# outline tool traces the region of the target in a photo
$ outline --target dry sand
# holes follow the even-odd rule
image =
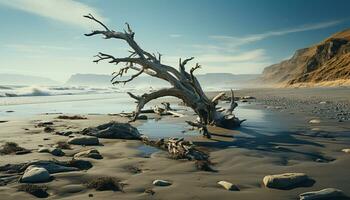
[[[218,172],[203,172],[196,169],[192,161],[170,159],[166,152],[159,151],[147,157],[139,148],[143,144],[139,141],[111,139],[101,139],[102,146],[93,146],[102,154],[103,159],[99,160],[89,159],[94,166],[86,171],[53,174],[54,180],[46,183],[50,195],[47,199],[165,199],[255,199],[297,199],[300,193],[331,187],[343,190],[346,194],[350,196],[350,182],[349,177],[350,155],[340,151],[344,148],[350,148],[350,121],[338,122],[320,115],[321,124],[309,124],[307,120],[314,117],[310,113],[300,112],[299,107],[295,106],[296,111],[292,108],[274,111],[274,123],[285,123],[286,131],[279,131],[261,132],[252,126],[244,126],[237,130],[228,130],[217,128],[209,129],[213,134],[213,139],[207,139],[200,136],[189,137],[196,144],[210,149],[210,159],[213,163],[213,167]],[[37,153],[38,145],[48,146],[69,138],[44,132],[42,128],[34,128],[37,121],[48,120],[53,121],[55,130],[80,130],[86,127],[98,125],[113,120],[125,122],[125,118],[103,115],[88,115],[86,120],[58,120],[56,115],[41,115],[32,119],[4,122],[0,124],[0,144],[10,141],[32,150],[32,153],[21,155],[0,155],[0,165],[18,163],[36,159],[50,159],[69,160],[68,156],[58,157],[43,153]],[[283,173],[287,172],[303,172],[316,181],[311,187],[300,187],[289,190],[268,189],[262,185],[262,180],[265,175]],[[118,178],[125,184],[123,192],[88,190],[84,184],[88,181],[103,176],[110,176]],[[5,186],[0,186],[0,200],[34,199],[38,198],[24,192],[17,192],[18,183],[12,183]],[[241,95],[251,95],[260,98],[279,94],[276,90],[268,90],[260,92],[249,90],[237,92]],[[225,180],[237,185],[241,191],[228,191],[218,186],[217,181]],[[152,180],[161,179],[172,181],[173,185],[165,187],[152,186]],[[78,151],[83,147],[73,144],[73,150],[64,150],[67,154]],[[267,109],[258,105],[245,103],[253,109]],[[309,92],[301,91],[297,96],[301,98],[309,96]],[[166,116],[169,123],[173,123],[184,118],[174,119]],[[155,192],[153,195],[143,192],[147,189],[151,189]],[[141,169],[140,173],[133,172],[135,167]],[[342,98],[342,92],[336,97],[333,93],[333,98]],[[290,93],[283,90],[280,94],[290,95]],[[132,125],[139,126],[140,122]],[[297,126],[297,130],[290,128]],[[319,95],[322,99],[323,92]]]

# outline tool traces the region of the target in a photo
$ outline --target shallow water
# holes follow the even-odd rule
[[[9,106],[4,103],[5,99],[2,97],[2,104],[0,104],[0,120],[6,120],[32,117],[30,116],[46,113],[83,114],[104,114],[126,112],[132,112],[135,108],[135,103],[126,93],[116,93],[114,94],[96,94],[92,95],[56,96],[34,97],[19,97],[7,98],[11,102]],[[235,113],[240,119],[247,119],[247,121],[243,123],[242,130],[246,129],[258,131],[260,132],[281,131],[294,127],[296,123],[294,120],[290,121],[291,117],[284,117],[266,109],[257,109],[253,101],[253,104],[245,103],[240,103],[238,107],[236,108]],[[169,137],[182,137],[195,134],[195,131],[188,131],[189,126],[184,121],[176,120],[177,122],[172,121],[170,124],[168,120],[157,120],[152,119],[147,121],[139,127],[140,131],[152,138]],[[224,107],[228,106],[227,102],[219,105]],[[149,103],[148,107],[152,106],[152,102]],[[8,111],[15,111],[13,112],[6,112]]]

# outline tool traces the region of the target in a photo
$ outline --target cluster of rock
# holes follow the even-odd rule
[[[7,164],[0,167],[0,172],[4,172],[7,174],[6,179],[0,179],[0,184],[6,184],[9,182],[17,180],[19,177],[19,181],[23,183],[40,183],[47,182],[52,180],[52,174],[63,172],[68,172],[75,171],[91,169],[92,165],[89,161],[83,160],[77,160],[73,159],[66,161],[48,160],[44,160],[32,161],[24,163],[16,164]]]
[[[302,173],[286,173],[282,174],[268,175],[263,178],[263,182],[265,186],[269,188],[280,189],[291,189],[293,188],[312,185],[314,182],[313,180],[309,178],[306,174]],[[303,193],[299,195],[300,199],[301,200],[313,200],[334,199],[346,197],[344,193],[341,190],[333,188],[327,188],[318,191],[314,191]]]
[[[300,97],[283,97],[268,95],[263,95],[258,98],[261,103],[266,106],[266,108],[282,110],[288,110],[295,111],[302,110],[306,112],[311,115],[318,117],[339,120],[337,121],[342,122],[350,120],[350,105],[348,101],[335,100],[329,101],[325,101],[320,98],[317,99]]]

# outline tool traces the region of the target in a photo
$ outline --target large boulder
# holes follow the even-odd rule
[[[24,183],[37,183],[46,182],[50,180],[50,174],[45,168],[36,166],[29,166],[25,171],[20,181]]]
[[[100,125],[96,127],[91,127],[84,129],[81,133],[85,135],[95,136],[96,137],[100,138],[121,139],[140,139],[141,135],[137,129],[129,124],[130,123],[121,123],[112,121],[108,123]]]
[[[68,142],[69,144],[82,145],[98,145],[99,143],[99,141],[97,137],[91,136],[76,136],[74,137],[69,139]]]
[[[345,196],[343,192],[341,190],[333,188],[327,188],[318,191],[314,191],[303,193],[299,195],[300,199],[301,200],[320,200],[337,199],[344,198]]]
[[[310,180],[306,174],[302,173],[283,173],[285,174],[268,175],[263,178],[263,182],[266,187],[270,188],[283,189],[287,189],[291,188],[296,187],[310,181]]]

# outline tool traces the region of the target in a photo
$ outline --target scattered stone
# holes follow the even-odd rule
[[[74,157],[75,158],[85,157],[90,158],[97,159],[101,159],[103,158],[101,154],[95,149],[87,149],[89,150],[85,150],[75,154]]]
[[[313,119],[308,122],[312,124],[318,124],[322,122],[318,119]]]
[[[322,130],[319,128],[312,128],[311,131],[313,131],[318,132]]]
[[[242,99],[250,100],[253,99],[257,99],[255,97],[251,96],[246,96],[242,97]]]
[[[139,120],[147,120],[149,118],[145,115],[140,115],[136,118]]]
[[[72,132],[74,131],[57,131],[56,134],[59,135],[65,136],[69,136],[74,133]]]
[[[65,141],[59,141],[52,147],[63,149],[67,149],[68,150],[72,149],[70,145]]]
[[[57,148],[50,148],[50,153],[55,156],[64,156],[65,154],[61,149]]]
[[[69,116],[67,115],[61,115],[57,117],[58,119],[73,120],[81,120],[88,119],[86,117],[78,115]]]
[[[217,183],[227,190],[235,191],[239,191],[239,188],[235,185],[229,182],[225,181],[220,181]]]
[[[55,156],[64,156],[65,154],[61,149],[57,148],[50,148],[46,147],[42,147],[38,149],[38,152],[41,153],[50,153]]]
[[[87,183],[87,187],[89,188],[93,188],[97,190],[98,191],[104,191],[108,190],[117,191],[123,191],[123,186],[120,182],[120,181],[113,177],[101,177],[92,180]]]
[[[54,131],[54,128],[48,126],[44,128],[44,132],[49,133],[50,133]]]
[[[344,193],[341,190],[333,188],[327,188],[318,191],[314,191],[303,193],[299,195],[300,199],[301,200],[320,200],[336,199],[340,198],[345,197]]]
[[[140,139],[141,135],[137,129],[129,124],[130,123],[121,123],[112,121],[108,123],[100,125],[96,127],[92,127],[84,129],[81,133],[85,135],[95,136],[96,137],[100,138],[121,139]]]
[[[263,180],[264,185],[269,188],[283,189],[287,189],[291,188],[296,187],[300,184],[302,184],[308,181],[309,179],[307,175],[303,173],[286,173],[282,174],[270,175],[264,177]]]
[[[329,102],[327,101],[323,101],[319,102],[319,104],[327,104]]]
[[[41,167],[33,166],[29,166],[25,171],[23,175],[20,180],[20,182],[27,183],[36,183],[47,182],[51,179],[50,174],[45,168]]]
[[[153,181],[153,185],[158,186],[168,186],[172,185],[172,183],[168,181],[164,180],[160,180],[158,179]]]
[[[83,145],[98,145],[99,143],[99,141],[97,137],[91,136],[76,136],[72,138],[71,137],[68,141],[68,144]]]
[[[50,148],[46,147],[42,147],[38,149],[38,152],[41,153],[50,153]]]
[[[75,193],[80,192],[86,188],[82,185],[78,184],[73,184],[71,185],[66,185],[61,188],[64,193]]]
[[[93,166],[90,161],[77,159],[72,159],[72,160],[68,162],[68,166],[69,166],[80,169],[81,170],[87,170],[93,167]]]
[[[350,149],[342,149],[342,151],[346,153],[350,153]]]
[[[49,194],[47,192],[48,187],[44,185],[25,184],[24,184],[18,187],[18,191],[21,191],[26,192],[38,198],[45,198],[49,196]]]
[[[35,126],[40,127],[45,127],[53,125],[53,122],[51,121],[44,121],[40,122]]]
[[[30,150],[24,149],[25,150],[16,151],[15,154],[17,155],[21,155],[31,153],[31,151]]]

